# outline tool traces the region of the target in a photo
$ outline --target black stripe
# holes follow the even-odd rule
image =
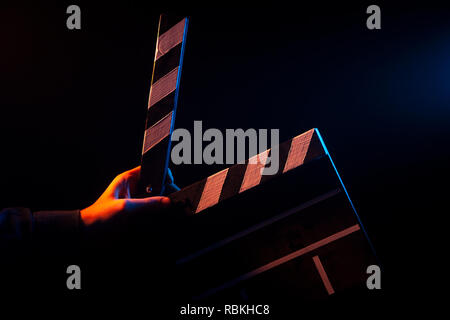
[[[172,111],[174,107],[175,97],[175,91],[174,91],[164,98],[162,99],[152,106],[150,108],[147,113],[146,129],[150,128],[152,126],[157,122],[159,121],[166,115]]]
[[[305,156],[304,163],[306,163],[321,156],[325,154],[325,151],[321,143],[316,131],[314,131],[309,147]]]
[[[259,183],[263,183],[271,179],[272,177],[277,176],[283,173],[283,169],[285,165],[293,139],[291,139],[279,145],[279,165],[278,172],[274,175],[262,175],[261,182]],[[268,156],[269,158],[271,155],[271,151],[273,150],[270,150]]]
[[[247,164],[237,164],[229,169],[226,178],[224,182],[219,200],[219,202],[238,194],[246,171]]]
[[[156,82],[168,73],[177,67],[180,63],[182,43],[179,44],[160,57],[159,59],[155,61],[154,69],[153,74],[152,83]]]
[[[186,17],[187,16],[183,15],[170,13],[168,14],[161,14],[160,19],[159,31],[159,35],[161,35],[167,31]]]
[[[168,151],[169,141],[169,137],[170,136],[166,137],[153,147],[143,154],[141,163],[146,165],[141,165],[140,181],[141,185],[141,189],[145,196],[149,196],[160,195],[161,190],[162,186],[163,177],[165,173],[165,164]],[[147,186],[151,186],[153,190],[151,194],[147,194],[144,192]]]
[[[182,209],[186,214],[190,215],[194,214],[197,208],[201,198],[207,179],[202,180],[197,182],[177,192],[170,194],[169,197],[172,201],[173,205],[182,207]]]

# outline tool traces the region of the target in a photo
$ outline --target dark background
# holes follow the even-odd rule
[[[382,9],[382,30],[366,29],[366,9],[372,2],[305,5],[300,2],[290,6],[279,4],[247,6],[232,4],[205,7],[201,5],[176,7],[180,11],[191,16],[185,56],[176,126],[192,130],[194,120],[203,120],[203,128],[279,128],[281,142],[314,127],[320,130],[386,270],[384,289],[395,297],[421,295],[429,291],[421,285],[438,284],[441,255],[435,255],[438,231],[447,210],[431,207],[446,191],[444,174],[449,156],[450,46],[450,9],[441,5],[407,2],[377,3]],[[139,164],[159,13],[168,9],[149,2],[145,5],[133,1],[93,3],[84,1],[62,2],[45,4],[2,4],[0,14],[0,157],[1,161],[0,208],[22,206],[37,209],[71,209],[84,208],[96,200],[115,175]],[[217,171],[216,165],[171,166],[178,185],[184,186]],[[71,4],[81,6],[82,30],[67,30],[65,9]]]

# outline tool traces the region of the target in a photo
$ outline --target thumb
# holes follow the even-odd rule
[[[130,212],[143,210],[146,209],[156,209],[168,207],[170,203],[170,199],[168,197],[158,196],[154,196],[156,197],[152,197],[133,199],[127,199],[126,202],[125,210]]]

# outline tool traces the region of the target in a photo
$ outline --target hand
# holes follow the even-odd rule
[[[106,190],[94,204],[80,211],[82,220],[85,225],[90,225],[98,221],[105,221],[118,214],[131,213],[145,209],[148,210],[157,209],[167,207],[170,203],[170,198],[159,196],[137,199],[130,198],[136,189],[140,172],[140,166],[122,173],[117,176],[108,187]]]

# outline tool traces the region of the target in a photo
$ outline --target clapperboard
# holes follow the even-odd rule
[[[367,266],[377,264],[373,249],[322,138],[317,129],[312,129],[277,146],[279,153],[279,169],[276,175],[263,175],[270,149],[251,158],[244,163],[235,165],[169,195],[176,211],[183,217],[173,227],[172,235],[177,239],[174,249],[177,289],[177,295],[186,301],[227,301],[231,298],[268,301],[270,299],[291,298],[295,300],[318,300],[344,292],[366,290]],[[160,21],[142,158],[141,182],[144,193],[157,195],[163,192],[170,150],[170,136],[174,126],[177,98],[188,22],[188,18],[175,18],[162,15]]]

